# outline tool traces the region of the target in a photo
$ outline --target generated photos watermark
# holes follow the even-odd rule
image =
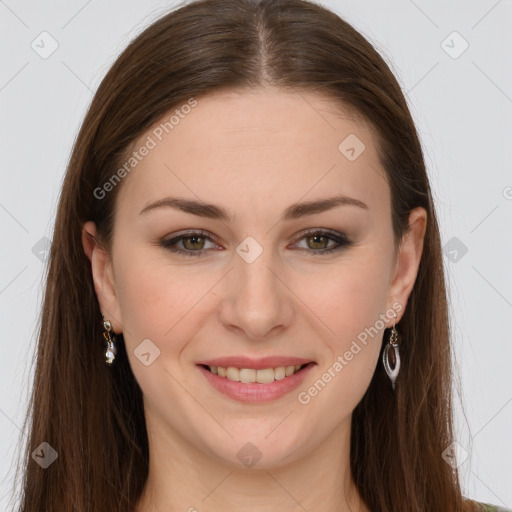
[[[131,155],[117,171],[101,186],[94,189],[93,194],[96,199],[101,200],[119,184],[148,154],[164,139],[165,135],[169,134],[198,104],[197,100],[190,98],[187,102],[173,112],[168,119],[162,122],[155,128],[138,149],[133,151]]]
[[[395,302],[385,313],[381,313],[372,326],[366,328],[357,335],[357,340],[353,340],[349,349],[345,351],[343,355],[338,355],[335,361],[321,376],[315,383],[306,390],[299,393],[297,397],[299,402],[303,405],[309,404],[313,398],[317,396],[353,359],[369,341],[379,334],[386,327],[386,320],[390,320],[394,318],[396,313],[400,312],[403,307],[399,302]]]

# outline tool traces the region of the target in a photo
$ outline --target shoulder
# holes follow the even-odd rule
[[[481,502],[477,502],[483,507],[483,511],[486,512],[512,512],[512,510],[507,508],[505,508],[498,506]]]

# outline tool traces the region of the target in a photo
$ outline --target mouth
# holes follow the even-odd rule
[[[237,358],[239,367],[226,365],[228,362],[234,364],[233,357],[228,360],[223,359],[209,361],[195,364],[199,371],[205,378],[207,383],[220,393],[234,400],[247,404],[266,403],[283,398],[301,385],[306,379],[311,378],[309,374],[317,364],[316,362],[286,358],[287,363],[297,363],[293,365],[268,366],[269,361],[251,361],[244,358]],[[220,360],[227,366],[219,366]],[[272,362],[278,362],[274,358]]]
[[[314,361],[310,363],[293,365],[272,367],[256,369],[257,368],[239,368],[232,366],[224,367],[205,364],[198,364],[212,374],[236,382],[247,383],[266,384],[285,379],[303,371],[307,367],[315,365]]]

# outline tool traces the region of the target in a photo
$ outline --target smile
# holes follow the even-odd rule
[[[264,384],[269,383],[289,377],[302,369],[305,365],[283,366],[272,368],[259,369],[227,367],[228,368],[207,365],[206,368],[212,373],[220,377],[224,377],[232,381],[246,383],[259,383]]]
[[[230,366],[226,367],[203,364],[196,364],[198,368],[212,388],[231,399],[246,403],[260,403],[269,402],[285,396],[300,386],[316,363],[310,363],[266,368],[239,368]]]

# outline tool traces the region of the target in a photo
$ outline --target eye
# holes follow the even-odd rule
[[[213,243],[211,239],[206,232],[200,231],[189,231],[186,233],[169,239],[165,239],[160,242],[160,245],[170,251],[187,256],[199,256],[206,251],[205,246],[206,241]],[[182,248],[176,247],[180,243],[182,244]]]
[[[323,230],[310,230],[304,234],[299,240],[306,240],[306,247],[299,248],[306,251],[313,256],[323,255],[329,253],[339,250],[352,244],[352,243],[344,233],[334,232]],[[335,242],[329,247],[329,242]]]
[[[297,247],[312,256],[322,255],[339,250],[352,244],[344,233],[334,232],[316,229],[318,230],[311,230],[302,235],[298,240],[305,240],[307,247]],[[161,240],[160,245],[171,252],[186,256],[200,256],[209,250],[205,247],[205,243],[209,242],[213,244],[213,248],[217,247],[207,232],[190,230],[172,238]],[[335,242],[330,247],[329,242]]]

